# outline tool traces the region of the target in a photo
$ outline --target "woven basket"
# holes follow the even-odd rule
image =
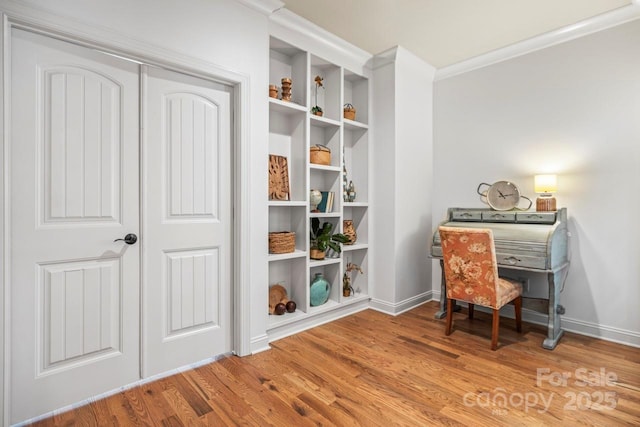
[[[295,251],[295,232],[290,232],[285,231],[281,232],[269,232],[269,253],[277,254],[286,253],[290,253]]]
[[[350,104],[345,104],[343,110],[344,118],[350,120],[355,120],[356,113],[356,109]]]
[[[310,148],[310,162],[315,164],[326,165],[331,165],[331,152],[329,148],[325,146],[319,145],[315,145]]]

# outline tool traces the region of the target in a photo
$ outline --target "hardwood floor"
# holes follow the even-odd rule
[[[139,425],[162,426],[224,426],[228,425],[277,426],[338,425],[388,426],[471,425],[475,426],[518,425],[588,425],[611,426],[640,424],[640,349],[567,333],[553,352],[540,347],[546,331],[545,327],[523,323],[523,334],[516,333],[513,319],[501,318],[499,349],[491,352],[491,314],[476,311],[474,320],[467,320],[466,311],[455,313],[452,335],[444,336],[444,320],[433,319],[438,304],[431,302],[396,317],[368,310],[272,343],[272,350],[243,358],[231,357],[176,375],[137,387],[38,422],[36,426],[120,426]]]

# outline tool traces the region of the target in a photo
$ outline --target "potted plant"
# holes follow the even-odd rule
[[[326,250],[330,248],[339,254],[341,251],[341,244],[349,241],[348,237],[341,233],[332,234],[333,225],[329,222],[324,222],[320,228],[320,222],[318,218],[312,218],[311,221],[310,242],[311,246],[310,251],[310,256],[312,259],[321,260],[325,258]]]
[[[354,271],[361,272],[359,273],[363,274],[361,267],[354,263],[348,262],[345,271],[343,275],[343,297],[349,297],[355,291],[351,285],[351,278],[350,273]]]
[[[316,76],[314,80],[315,84],[315,105],[311,110],[312,114],[319,116],[323,116],[323,112],[322,108],[318,105],[318,88],[323,88],[324,90],[323,83],[323,79],[320,75]]]

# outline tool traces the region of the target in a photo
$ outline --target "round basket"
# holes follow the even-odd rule
[[[269,232],[269,253],[276,254],[286,253],[290,253],[295,251],[295,232],[281,231],[283,232]]]
[[[315,164],[326,165],[331,165],[331,151],[328,147],[321,145],[315,145],[310,148],[310,162]]]
[[[352,104],[345,104],[343,110],[343,114],[345,119],[351,120],[355,120],[356,113],[356,109],[354,108]]]

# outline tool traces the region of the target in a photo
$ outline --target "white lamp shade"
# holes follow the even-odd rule
[[[555,193],[557,190],[557,176],[554,174],[547,174],[545,175],[536,175],[534,178],[534,191],[537,193]]]

